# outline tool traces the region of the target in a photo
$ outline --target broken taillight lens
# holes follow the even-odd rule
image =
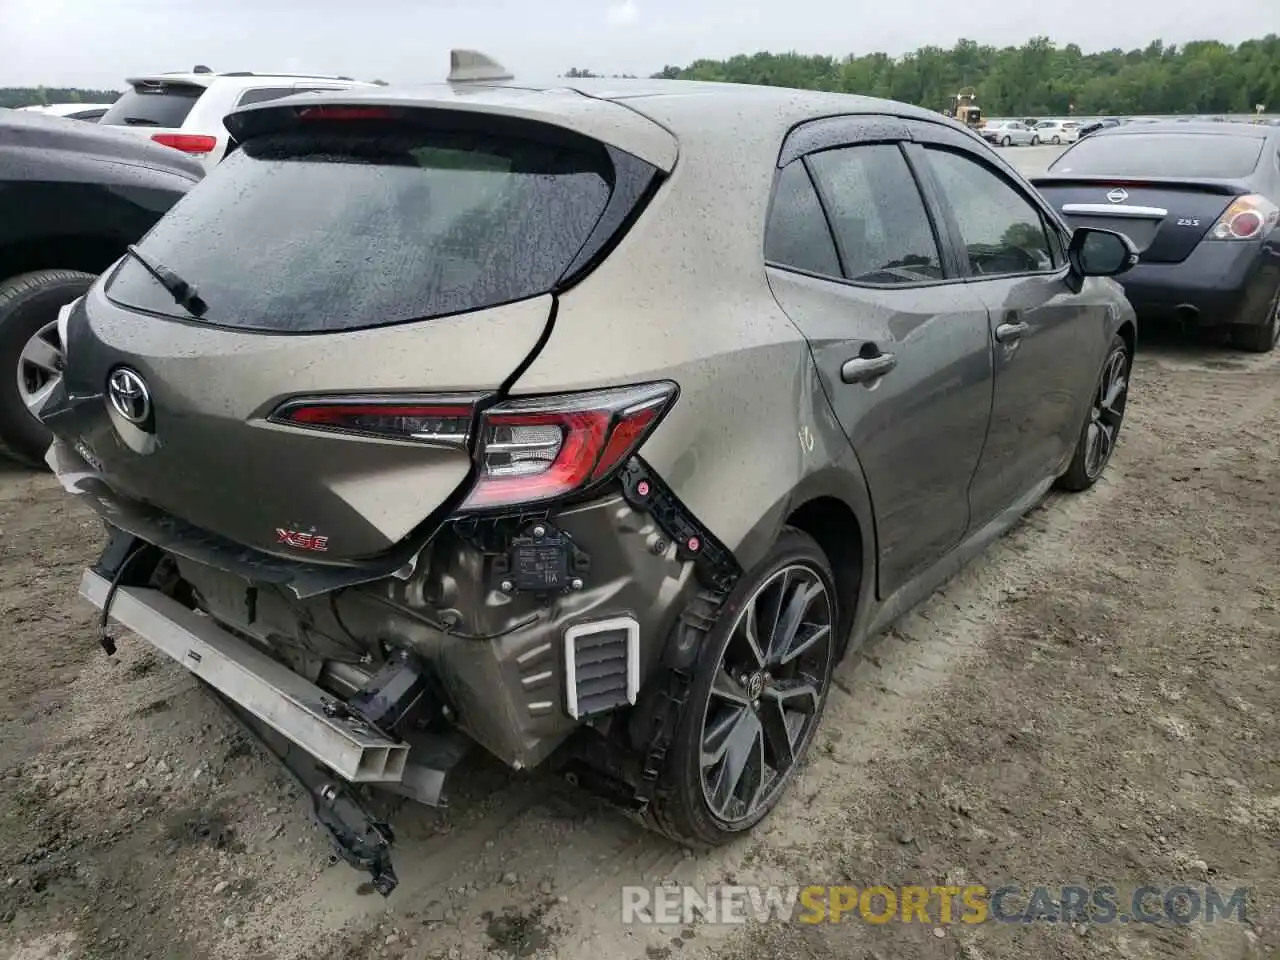
[[[559,498],[609,477],[642,443],[670,407],[677,393],[675,384],[666,382],[635,387],[515,400],[491,408],[482,415],[477,453],[481,471],[461,510],[482,510],[540,502]]]

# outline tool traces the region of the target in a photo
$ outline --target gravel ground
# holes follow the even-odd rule
[[[405,806],[394,815],[401,886],[388,902],[363,890],[360,875],[330,860],[326,840],[308,821],[308,804],[180,668],[127,638],[111,660],[97,648],[91,611],[74,596],[79,572],[100,547],[99,527],[44,476],[0,469],[0,719],[0,954],[13,960],[189,958],[193,960],[540,957],[568,960],[761,960],[781,956],[859,960],[1079,958],[1258,958],[1280,956],[1280,773],[1276,759],[1280,694],[1280,487],[1280,356],[1248,357],[1210,344],[1143,343],[1121,445],[1103,483],[1084,496],[1053,497],[861,656],[843,664],[812,757],[770,822],[732,848],[692,856],[544,776],[516,776],[480,759],[467,767],[445,812]],[[620,923],[620,886],[683,883],[1113,883],[1118,886],[1203,880],[1257,890],[1247,923],[1128,927],[891,925],[626,927]]]

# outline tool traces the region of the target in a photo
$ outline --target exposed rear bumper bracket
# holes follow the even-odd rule
[[[374,816],[358,802],[347,787],[338,782],[295,745],[290,743],[257,718],[224,696],[215,693],[228,710],[290,774],[312,799],[315,819],[325,828],[338,855],[351,866],[370,873],[372,888],[386,898],[399,883],[389,856],[395,837],[390,825]]]
[[[213,620],[185,607],[156,589],[119,585],[111,599],[110,616],[189,670],[232,702],[351,783],[394,784],[402,781],[410,747],[389,737],[357,717],[331,709],[332,699],[315,685],[216,624]],[[111,591],[111,582],[91,569],[83,574],[80,594],[101,610]]]

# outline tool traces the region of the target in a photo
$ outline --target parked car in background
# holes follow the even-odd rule
[[[225,116],[237,108],[310,91],[335,91],[376,85],[347,78],[281,74],[256,74],[248,72],[216,73],[205,67],[196,67],[191,73],[170,73],[133,77],[127,81],[130,87],[99,121],[102,125],[122,127],[134,134],[186,153],[209,168],[220,162],[229,149],[228,135],[223,123]]]
[[[1133,262],[1132,245],[1116,232],[1070,228],[1024,179],[963,126],[916,106],[839,94],[733,84],[614,79],[519,83],[492,60],[456,51],[453,83],[398,90],[342,90],[240,109],[225,121],[240,146],[67,314],[68,373],[44,417],[58,437],[49,460],[67,487],[114,532],[81,589],[96,606],[214,685],[251,725],[268,725],[299,749],[278,754],[315,792],[340,851],[391,888],[381,857],[389,842],[345,785],[354,780],[436,803],[459,741],[477,743],[517,770],[551,763],[687,845],[723,844],[760,823],[804,764],[841,655],[883,629],[1037,502],[1052,485],[1083,491],[1102,475],[1120,430],[1137,327],[1114,276]]]
[[[1040,141],[1053,144],[1074,143],[1079,137],[1080,124],[1076,121],[1070,120],[1045,120],[1036,125],[1035,131]]]
[[[98,122],[109,108],[109,104],[65,103],[61,104],[34,105],[18,108],[24,111],[34,112],[71,119],[93,122]]]
[[[0,109],[0,453],[34,466],[43,463],[51,435],[34,415],[62,377],[62,342],[57,330],[58,309],[82,295],[98,273],[125,254],[127,245],[141,238],[160,216],[202,176],[202,166],[179,153],[92,123],[73,123],[34,111]]]
[[[1078,133],[1078,139],[1091,136],[1103,130],[1114,128],[1121,125],[1120,120],[1113,118],[1103,118],[1090,121],[1082,121]]]
[[[980,131],[981,137],[992,144],[1007,147],[1015,145],[1020,146],[1030,146],[1037,145],[1042,141],[1037,131],[1018,120],[994,120],[988,122]]]
[[[1152,318],[1171,318],[1190,325],[1226,328],[1239,347],[1260,353],[1274,349],[1280,330],[1280,128],[1241,123],[1164,123],[1105,129],[1065,151],[1035,183],[1047,199],[1074,225],[1104,227],[1126,233],[1140,251],[1140,261],[1121,281],[1137,313]]]

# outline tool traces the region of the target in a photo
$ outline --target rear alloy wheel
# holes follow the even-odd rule
[[[756,569],[742,577],[705,642],[677,735],[672,745],[665,783],[654,802],[655,825],[678,842],[703,847],[723,844],[758,824],[775,807],[805,756],[821,718],[838,647],[839,610],[830,565],[818,544],[805,533],[787,528],[768,557]]]
[[[1031,142],[1031,146],[1038,146],[1042,143],[1038,135],[1033,135]]]
[[[1092,487],[1103,473],[1115,449],[1123,419],[1127,400],[1131,362],[1128,346],[1122,337],[1116,335],[1106,358],[1086,423],[1081,432],[1073,458],[1067,471],[1058,479],[1058,487],[1070,491],[1081,491]]]
[[[89,274],[66,270],[46,270],[19,275],[0,284],[0,453],[32,466],[40,466],[51,441],[50,433],[37,418],[36,413],[62,379],[63,350],[57,331],[57,317],[61,307],[82,296],[96,278]]]
[[[1280,340],[1280,291],[1278,291],[1275,301],[1270,305],[1268,319],[1261,325],[1243,325],[1235,327],[1232,332],[1232,342],[1241,349],[1255,353],[1267,353],[1272,351]]]
[[[1060,145],[1061,139],[1059,135],[1054,135],[1051,141],[1053,145]]]

